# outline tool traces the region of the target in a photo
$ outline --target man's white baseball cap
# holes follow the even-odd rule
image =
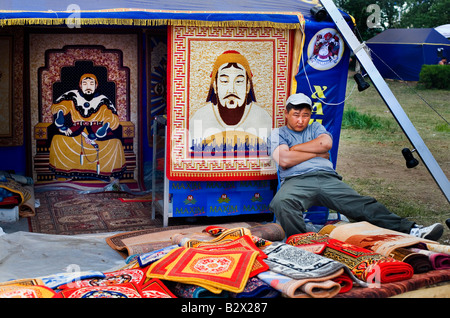
[[[312,102],[310,98],[304,94],[302,93],[298,93],[290,96],[289,97],[286,102],[286,105],[289,104],[289,103],[294,105],[307,104],[311,107],[312,107]]]

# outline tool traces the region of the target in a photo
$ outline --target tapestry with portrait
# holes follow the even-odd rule
[[[39,34],[30,34],[30,60],[30,78],[33,84],[30,98],[34,101],[31,115],[33,128],[33,171],[36,185],[56,185],[82,188],[87,187],[103,187],[117,180],[133,188],[139,188],[138,150],[138,132],[137,81],[138,63],[137,52],[138,42],[136,35],[120,34],[115,36],[122,38],[122,42],[111,34],[106,34],[96,38],[94,34],[54,34],[44,37]]]
[[[276,176],[275,163],[269,158],[267,141],[273,127],[278,127],[284,124],[284,111],[286,99],[290,91],[290,84],[293,34],[291,30],[268,28],[234,27],[186,27],[180,26],[169,28],[168,51],[168,108],[167,177],[172,180],[246,180],[269,179]]]

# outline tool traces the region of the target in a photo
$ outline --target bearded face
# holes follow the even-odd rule
[[[80,88],[83,93],[84,94],[86,99],[89,99],[89,97],[93,97],[94,94],[97,88],[97,84],[94,78],[86,77],[81,81]]]
[[[215,91],[217,92],[219,111],[220,114],[225,123],[229,125],[235,125],[240,121],[244,113],[247,97],[250,87],[245,69],[241,64],[235,63],[221,65],[218,71]]]

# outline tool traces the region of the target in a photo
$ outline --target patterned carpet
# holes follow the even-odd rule
[[[163,226],[160,218],[151,219],[151,202],[122,202],[119,198],[136,198],[135,196],[124,193],[112,192],[106,192],[90,194],[79,194],[78,191],[68,190],[51,191],[39,192],[35,194],[36,198],[40,200],[40,205],[36,210],[36,215],[30,218],[30,231],[38,233],[70,235],[122,231],[131,231]]]

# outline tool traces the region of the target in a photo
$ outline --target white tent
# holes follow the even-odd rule
[[[436,31],[440,33],[445,37],[449,39],[450,39],[450,24],[444,24],[446,25],[442,25],[435,28]]]

